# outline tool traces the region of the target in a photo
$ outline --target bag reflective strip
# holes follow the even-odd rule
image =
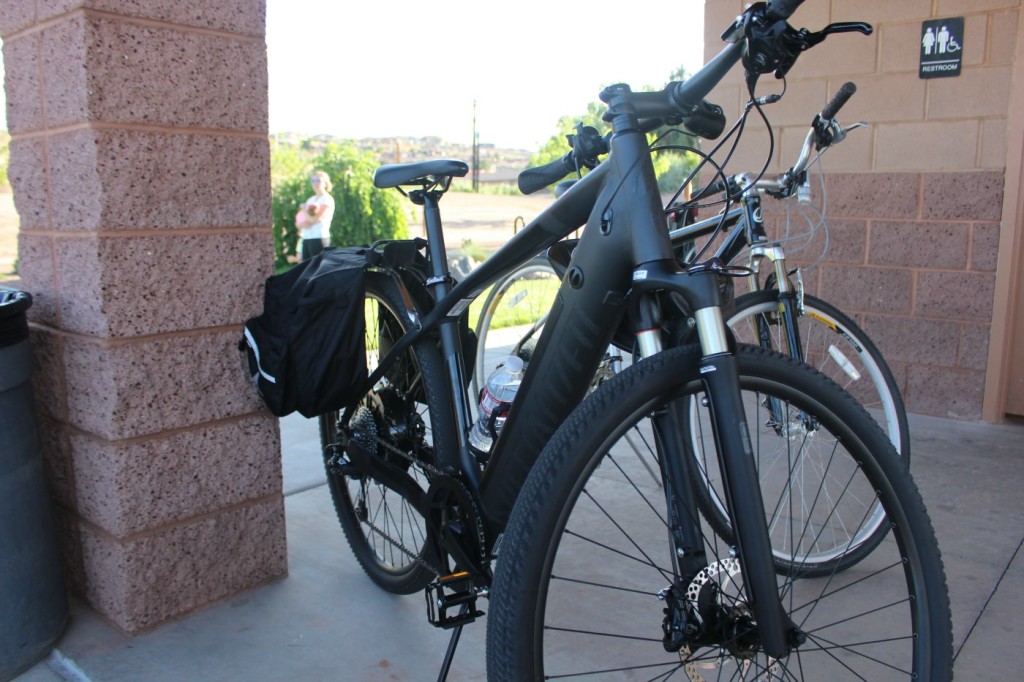
[[[259,350],[248,328],[244,328],[244,333],[247,343],[254,353],[256,359],[258,371],[264,378],[272,383],[276,384],[276,379],[265,371],[261,366]]]

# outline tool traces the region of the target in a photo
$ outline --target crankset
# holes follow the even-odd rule
[[[440,577],[427,587],[428,620],[437,627],[452,628],[471,622],[484,613],[476,608],[476,596],[485,595],[492,576],[486,558],[486,540],[484,523],[478,505],[469,489],[455,476],[441,475],[433,480],[427,494],[430,509],[428,537],[438,549],[438,553],[454,561],[455,571]],[[449,611],[459,607],[459,614],[451,615]]]

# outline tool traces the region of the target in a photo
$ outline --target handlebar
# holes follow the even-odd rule
[[[722,193],[734,197],[745,191],[763,191],[774,197],[784,198],[790,196],[801,181],[811,161],[813,152],[822,150],[845,139],[846,130],[841,128],[835,116],[857,90],[856,85],[851,82],[845,82],[813,121],[797,159],[793,166],[775,180],[759,179],[755,181],[743,175],[720,177],[704,188],[696,192],[695,196],[702,197]]]

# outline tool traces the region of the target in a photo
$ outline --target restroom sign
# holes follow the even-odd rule
[[[920,64],[919,77],[923,79],[960,76],[963,50],[964,24],[963,17],[950,18],[926,21],[922,23],[920,50]]]

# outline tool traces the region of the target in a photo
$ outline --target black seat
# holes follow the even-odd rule
[[[374,185],[378,188],[390,188],[407,185],[429,186],[444,178],[463,177],[468,173],[469,167],[467,163],[459,160],[451,159],[439,159],[405,164],[395,164],[382,166],[376,169],[373,179]]]

